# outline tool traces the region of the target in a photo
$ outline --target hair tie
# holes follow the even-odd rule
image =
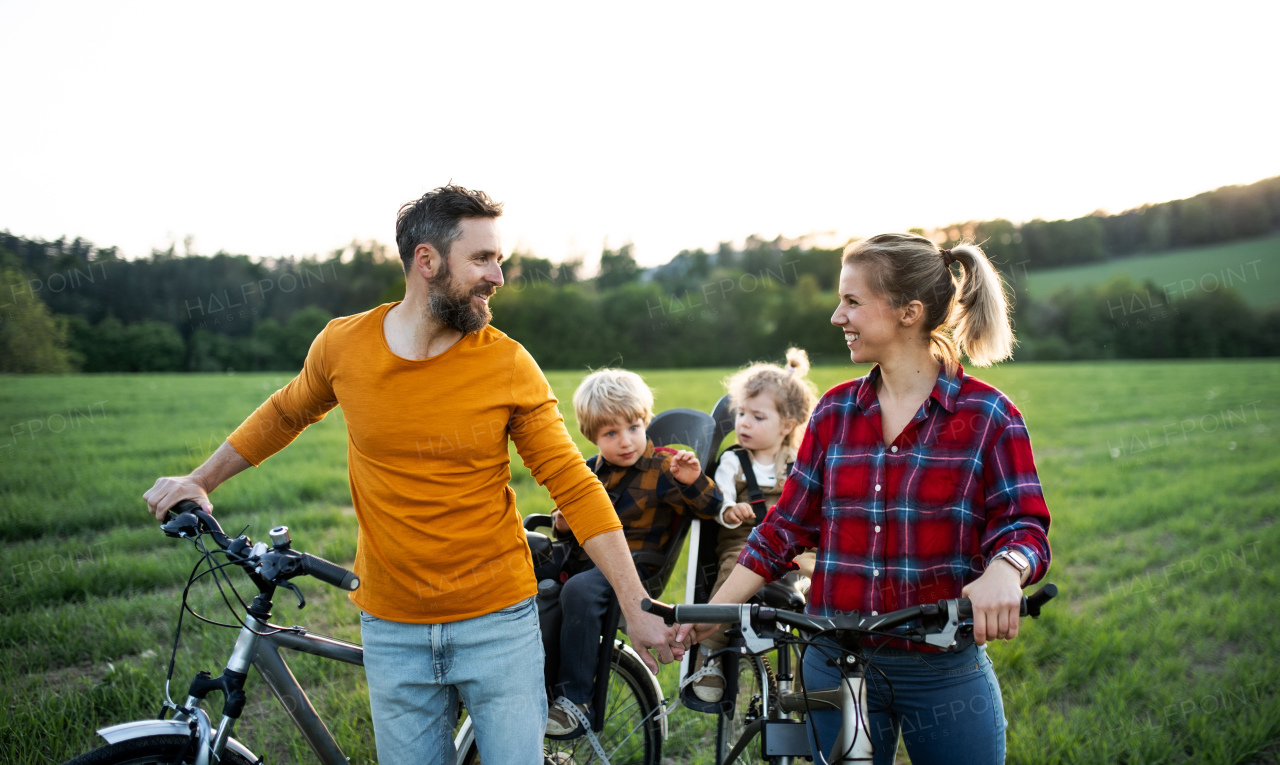
[[[952,264],[958,259],[954,256],[951,249],[941,249],[940,254],[942,257],[945,265],[949,267]]]

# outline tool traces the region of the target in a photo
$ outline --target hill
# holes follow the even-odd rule
[[[1015,278],[1025,278],[1032,299],[1043,299],[1064,288],[1100,285],[1119,275],[1127,276],[1135,282],[1153,281],[1175,299],[1198,293],[1214,292],[1228,286],[1239,294],[1254,309],[1280,308],[1280,235],[1157,254],[1117,259],[1095,264],[1029,272],[1024,276],[1015,274]]]

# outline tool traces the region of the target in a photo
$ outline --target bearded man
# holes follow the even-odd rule
[[[332,321],[314,340],[300,374],[258,408],[203,465],[187,476],[160,478],[144,496],[157,519],[180,500],[192,499],[211,512],[208,493],[226,480],[280,450],[335,406],[342,405],[347,428],[350,485],[359,531],[354,569],[362,584],[349,598],[360,608],[362,642],[379,761],[385,765],[411,762],[454,763],[452,735],[460,695],[474,722],[482,760],[494,763],[540,763],[547,709],[532,564],[510,482],[508,438],[540,485],[545,485],[591,557],[617,592],[632,641],[669,663],[683,651],[659,619],[639,609],[645,595],[608,496],[571,440],[546,377],[522,346],[490,325],[489,299],[503,283],[503,253],[497,222],[503,208],[483,193],[448,184],[402,206],[397,217],[396,241],[406,272],[405,300]],[[658,666],[646,650],[640,652],[653,672]]]

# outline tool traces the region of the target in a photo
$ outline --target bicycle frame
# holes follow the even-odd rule
[[[279,652],[280,647],[363,667],[363,648],[358,645],[309,633],[289,631],[268,635],[254,634],[279,628],[248,616],[246,620],[247,628],[241,628],[226,669],[244,676],[253,665],[288,714],[322,765],[350,765],[337,743]],[[189,735],[194,721],[200,745],[199,765],[209,762],[209,753],[219,758],[228,748],[255,762],[257,758],[248,748],[230,736],[235,720],[224,714],[214,731],[204,710],[198,708],[200,697],[188,696],[184,706],[197,711],[195,720],[181,714],[170,720],[142,720],[101,729],[97,733],[111,743],[160,734]]]
[[[777,703],[770,704],[766,693],[761,706],[761,716],[743,731],[721,765],[738,761],[759,733],[761,737],[761,753],[777,765],[791,765],[798,758],[811,757],[817,762],[811,750],[807,724],[790,716],[818,710],[835,710],[842,712],[842,727],[833,752],[849,754],[844,759],[826,761],[831,765],[870,761],[873,754],[869,736],[857,733],[870,730],[866,701],[866,691],[861,667],[855,664],[838,687],[822,690],[807,690],[793,691],[795,673],[801,670],[791,662],[799,663],[799,656],[791,644],[757,636],[746,622],[744,636],[752,654],[761,654],[775,648],[777,652]]]

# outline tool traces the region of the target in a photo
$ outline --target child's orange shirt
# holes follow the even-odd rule
[[[331,321],[313,342],[301,373],[267,400],[227,439],[255,467],[292,441],[304,429],[340,403],[347,426],[349,481],[359,529],[355,567],[362,584],[349,598],[366,613],[397,622],[438,623],[472,618],[507,607],[536,594],[532,563],[510,481],[508,437],[539,484],[545,485],[582,540],[622,528],[603,487],[590,470],[567,432],[551,388],[534,360],[521,345],[490,326],[464,337],[445,352],[426,360],[406,360],[392,353],[383,336],[383,320],[392,303],[367,312]]]

